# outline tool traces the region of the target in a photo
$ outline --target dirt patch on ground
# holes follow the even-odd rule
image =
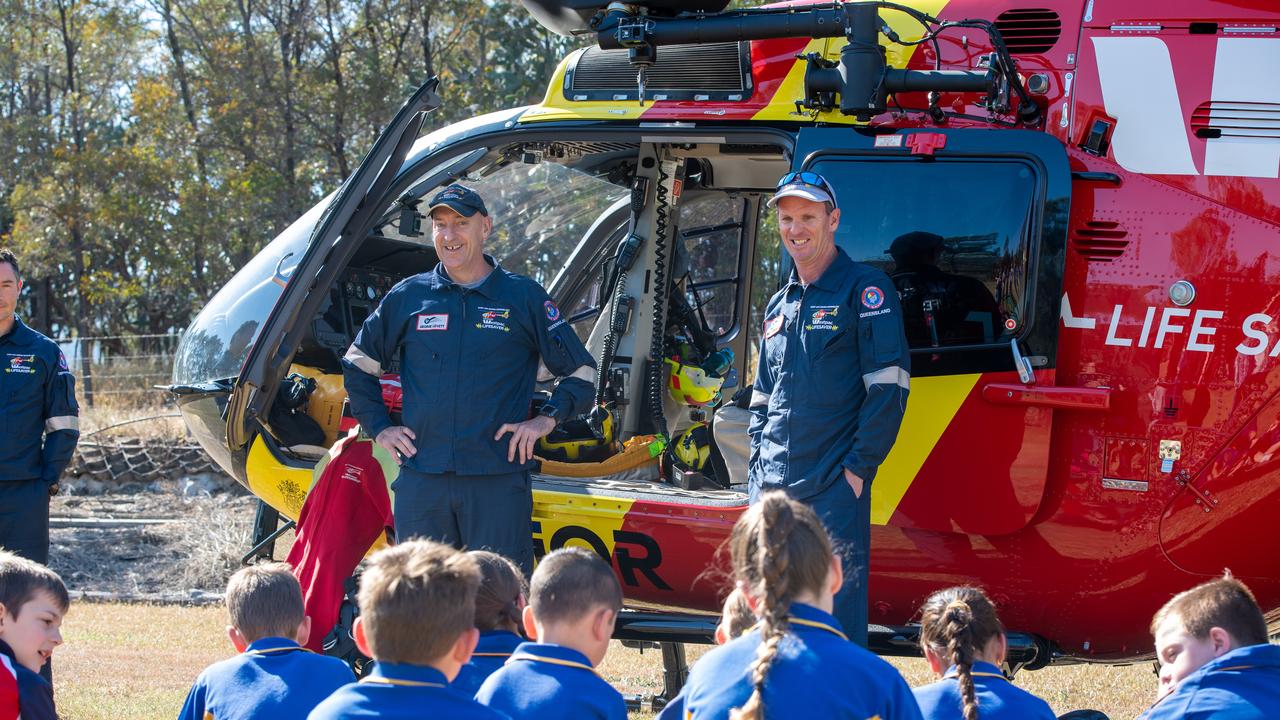
[[[155,481],[144,487],[136,484],[118,486],[95,495],[62,494],[52,499],[50,566],[60,573],[72,591],[129,595],[221,593],[229,574],[239,567],[240,558],[249,548],[257,500],[233,484],[211,488],[194,486],[188,479]]]

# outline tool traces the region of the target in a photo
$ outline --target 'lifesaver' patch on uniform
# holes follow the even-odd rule
[[[783,315],[780,313],[766,320],[765,325],[765,338],[767,339],[777,334],[782,328],[785,320]]]
[[[861,301],[864,307],[873,310],[880,308],[884,301],[885,297],[883,291],[876,286],[868,286],[863,291],[861,297]]]
[[[839,310],[839,305],[826,305],[824,306],[814,306],[812,309],[811,323],[806,326],[806,330],[826,330],[835,331],[839,330],[839,326],[835,324]]]
[[[444,331],[448,329],[448,314],[417,314],[416,329],[419,331]]]
[[[7,356],[10,364],[3,370],[7,373],[26,374],[35,374],[36,370],[34,366],[36,358],[35,354],[25,354],[9,353]]]
[[[547,319],[552,322],[554,322],[560,318],[560,311],[553,301],[547,299],[544,303]]]
[[[481,321],[474,326],[479,329],[487,329],[500,330],[506,332],[511,332],[508,323],[511,313],[509,308],[486,307],[482,306],[478,308],[481,312]]]

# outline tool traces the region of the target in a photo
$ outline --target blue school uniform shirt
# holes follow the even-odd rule
[[[307,716],[309,720],[334,720],[350,718],[416,719],[423,718],[448,718],[452,720],[511,720],[506,715],[485,707],[451,687],[443,673],[431,667],[408,664],[377,662],[369,675],[357,682],[345,685],[318,706]]]
[[[340,659],[312,653],[291,640],[280,637],[268,637],[252,642],[244,653],[209,666],[199,675],[189,693],[178,720],[233,720],[253,718],[302,718],[335,690],[355,679],[351,669]]]
[[[508,630],[492,630],[481,632],[477,646],[469,663],[463,666],[451,685],[461,693],[470,697],[474,696],[486,679],[503,666],[518,646],[524,642],[524,638]]]
[[[975,662],[971,670],[980,717],[984,720],[1056,720],[1056,715],[1045,701],[1009,682],[997,666],[983,662]],[[923,716],[927,720],[963,720],[963,702],[959,686],[957,669],[953,666],[944,675],[943,679],[925,686],[917,688],[913,691]]]
[[[790,609],[790,627],[765,678],[763,694],[765,717],[773,719],[785,717],[866,720],[921,720],[921,713],[911,690],[897,670],[876,655],[848,641],[835,617],[812,606],[796,603]],[[752,694],[751,670],[761,638],[758,626],[740,637],[709,652],[695,664],[678,701],[683,704],[685,718],[693,720],[728,720],[732,709],[744,706]]]
[[[1192,720],[1256,720],[1280,718],[1280,646],[1265,644],[1244,647],[1231,651],[1208,663],[1182,680],[1172,692],[1142,715],[1140,720],[1167,720],[1186,718]]]
[[[587,657],[578,651],[558,645],[528,642],[519,645],[506,664],[485,681],[476,695],[476,701],[521,720],[551,720],[560,718],[578,720],[627,720],[627,710],[622,695],[597,674]]]

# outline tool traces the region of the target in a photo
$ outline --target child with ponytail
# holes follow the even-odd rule
[[[1004,662],[1007,646],[1007,639],[992,602],[981,590],[970,587],[955,587],[936,592],[922,605],[921,646],[930,667],[941,680],[914,691],[925,720],[1055,720],[1056,716],[1045,701],[1011,684],[998,667]]]
[[[481,571],[481,582],[476,599],[475,624],[480,633],[479,641],[469,663],[463,666],[451,685],[468,697],[473,697],[486,679],[501,667],[524,639],[519,633],[522,622],[522,612],[526,603],[527,582],[519,568],[510,559],[492,552],[480,550],[466,553],[478,564]]]
[[[743,514],[733,528],[729,542],[734,578],[759,622],[750,631],[705,655],[694,667],[680,698],[686,719],[768,720],[793,717],[866,720],[877,716],[882,720],[916,720],[922,716],[907,684],[891,664],[849,641],[832,613],[834,596],[843,583],[841,563],[821,522],[810,507],[778,491],[767,493]]]

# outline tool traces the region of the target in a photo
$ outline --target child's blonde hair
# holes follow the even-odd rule
[[[462,633],[474,628],[476,596],[482,574],[474,559],[452,547],[431,541],[419,539],[405,542],[378,552],[370,558],[361,578],[358,600],[366,639],[374,659],[384,662],[426,665],[444,656]]]
[[[284,563],[263,563],[242,568],[232,575],[226,587],[225,600],[229,612],[231,624],[251,643],[265,637],[283,637],[297,641],[297,632],[305,616],[304,602],[300,585],[289,566]]]
[[[735,524],[730,537],[730,551],[735,578],[744,591],[757,600],[756,612],[759,622],[761,641],[751,671],[753,691],[745,706],[732,712],[733,720],[757,720],[763,717],[763,689],[767,674],[789,629],[788,611],[795,598],[808,593],[819,594],[826,583],[833,556],[832,543],[821,521],[809,506],[791,498],[780,490],[763,494],[759,502],[749,508]]]
[[[722,619],[720,625],[723,629],[727,640],[737,638],[749,630],[756,622],[756,618],[748,603],[747,598],[740,588],[735,587],[725,600],[722,611]]]

